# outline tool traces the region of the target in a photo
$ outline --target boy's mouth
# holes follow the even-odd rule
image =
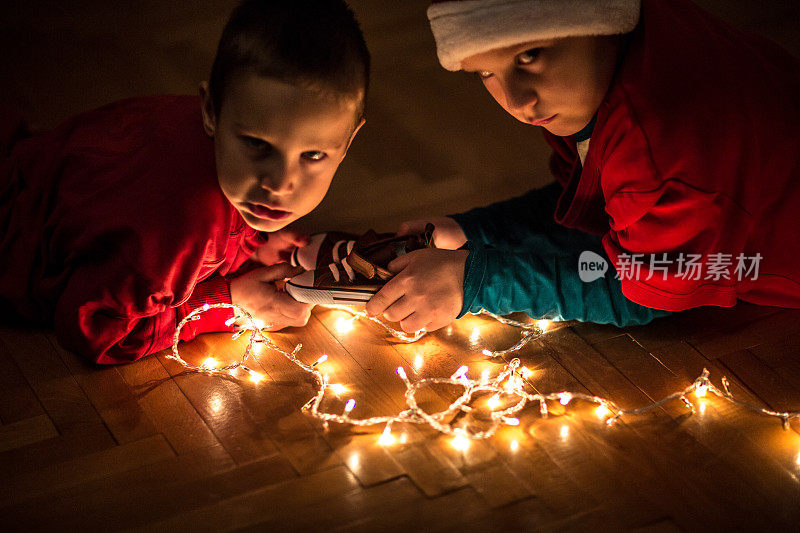
[[[551,122],[559,115],[557,114],[554,115],[548,118],[536,120],[531,120],[528,122],[532,125],[539,126],[543,126],[550,123]]]
[[[247,203],[242,204],[245,208],[248,211],[259,218],[271,220],[275,221],[282,220],[289,217],[292,213],[288,211],[270,208],[263,205],[246,202]]]

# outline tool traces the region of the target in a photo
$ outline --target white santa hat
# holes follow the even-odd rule
[[[460,70],[462,59],[475,54],[524,42],[574,36],[626,34],[634,29],[639,19],[641,0],[434,0],[427,12],[436,43],[439,60],[443,67],[452,71]]]

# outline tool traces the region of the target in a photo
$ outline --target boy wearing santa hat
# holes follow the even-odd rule
[[[553,150],[551,166],[557,182],[513,199],[459,214],[403,223],[401,232],[418,231],[427,221],[436,224],[435,242],[440,249],[419,250],[396,259],[389,268],[397,273],[367,305],[367,312],[400,322],[404,330],[435,329],[466,313],[484,309],[498,313],[523,311],[530,315],[628,325],[644,323],[670,312],[706,305],[733,306],[740,300],[762,305],[800,308],[800,250],[793,234],[800,221],[800,108],[800,63],[786,51],[766,40],[728,26],[686,0],[435,0],[428,11],[440,62],[447,70],[475,72],[495,100],[519,121],[540,127]]]

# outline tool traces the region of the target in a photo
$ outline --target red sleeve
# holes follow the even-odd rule
[[[216,274],[196,285],[190,298],[182,304],[173,306],[174,292],[165,284],[152,284],[134,275],[117,275],[124,270],[113,270],[107,265],[83,265],[72,274],[56,306],[55,317],[55,331],[62,345],[100,364],[114,364],[130,362],[171,346],[177,322],[194,309],[206,303],[231,303],[226,281]],[[189,340],[201,333],[215,331],[230,331],[233,326],[226,326],[225,321],[234,315],[231,309],[214,309],[202,314],[200,320],[189,322],[182,331],[181,340]]]

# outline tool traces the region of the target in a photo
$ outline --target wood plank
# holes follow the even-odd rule
[[[228,374],[214,375],[185,371],[177,362],[164,358],[166,351],[156,355],[164,367],[216,438],[239,465],[275,454],[277,450],[261,417],[263,412],[278,410],[285,411],[286,399],[282,399],[278,394],[269,394],[266,398],[264,393],[275,392],[265,383],[254,385],[244,371]],[[239,360],[243,351],[242,342],[230,342],[230,334],[205,335],[189,343],[182,343],[181,348],[184,358],[197,364],[213,353],[221,364]],[[262,370],[255,365],[254,370]]]
[[[60,434],[82,433],[88,426],[102,425],[102,420],[93,406],[59,357],[55,349],[43,332],[35,330],[0,328],[0,334],[5,340],[9,354],[25,377],[41,404]],[[107,440],[113,442],[109,433]]]
[[[392,451],[392,456],[404,469],[413,483],[428,497],[436,497],[468,485],[468,480],[445,458],[439,457],[424,443],[415,443],[404,446],[400,446]]]
[[[4,424],[8,424],[22,420],[35,417],[44,413],[43,409],[30,386],[17,366],[11,358],[2,330],[0,330],[0,421]]]
[[[731,497],[735,496],[749,502],[746,508],[751,510],[753,518],[759,510],[773,518],[781,516],[780,520],[790,519],[798,508],[798,487],[796,479],[796,468],[797,446],[795,433],[782,431],[780,422],[775,419],[756,415],[719,398],[709,397],[698,402],[700,409],[697,415],[686,419],[683,424],[696,440],[713,451],[715,457],[743,482],[745,488],[739,494],[739,484],[730,483]],[[704,366],[710,368],[712,381],[719,386],[719,379],[726,374],[725,368],[708,361],[687,345],[673,345],[653,352],[657,358],[675,374],[689,382],[698,375]],[[732,393],[739,399],[752,403],[760,402],[733,376],[729,376]]]
[[[754,355],[753,349],[739,350],[721,356],[719,360],[728,371],[728,376],[734,376],[741,382],[747,384],[747,388],[767,407],[779,411],[800,411],[800,388],[795,387],[783,377],[780,373],[776,372]]]
[[[240,529],[258,524],[274,524],[275,528],[284,530],[292,527],[290,517],[306,515],[315,504],[338,495],[358,488],[358,483],[345,467],[336,467],[285,482],[263,487],[253,491],[232,497],[220,499],[198,508],[173,514],[165,519],[143,525],[142,531],[158,530],[163,531],[178,530],[190,528],[194,531],[215,531]]]
[[[642,326],[627,327],[622,329],[641,344],[651,350],[676,343],[703,339],[733,332],[754,322],[780,312],[780,308],[757,306],[740,301],[736,306],[727,308],[709,306],[699,307],[675,313]]]
[[[734,351],[748,348],[792,334],[800,333],[800,310],[787,310],[765,315],[743,323],[735,324],[725,324],[725,327],[713,332],[709,332],[689,339],[689,343],[699,352],[708,358],[715,358]]]
[[[481,353],[485,346],[501,349],[516,343],[522,335],[518,329],[498,323],[493,319],[478,316],[469,318],[453,326],[453,332],[449,333],[447,328],[429,334],[420,341],[412,344],[394,343],[393,348],[405,362],[407,372],[414,380],[430,376],[435,377],[452,375],[462,364],[469,367],[468,376],[478,380],[486,370],[490,375],[498,373],[502,368],[503,360],[489,360]],[[480,440],[470,442],[466,449],[457,450],[451,445],[452,437],[429,438],[427,444],[437,456],[446,457],[462,474],[477,492],[484,496],[491,507],[506,505],[515,501],[531,497],[534,493],[529,485],[522,482],[512,474],[502,455],[497,452],[492,442]],[[437,405],[444,409],[463,390],[457,389],[453,394],[439,388],[431,391],[442,400]],[[462,420],[467,423],[479,423],[470,414]],[[519,355],[524,357],[529,348],[525,348]]]
[[[87,454],[110,448],[115,445],[104,425],[84,426],[81,432],[73,432],[26,445],[21,447],[0,452],[0,479],[6,479],[30,471],[46,467]]]
[[[663,410],[674,422],[640,424],[628,418],[629,424],[635,425],[639,433],[652,442],[650,456],[653,463],[659,466],[664,478],[677,478],[682,485],[689,487],[685,491],[688,506],[701,513],[698,518],[709,519],[714,523],[735,525],[744,520],[754,520],[754,515],[751,509],[754,496],[750,487],[737,476],[730,474],[730,465],[722,464],[710,450],[698,442],[691,432],[687,432],[697,420],[685,420],[688,412],[680,400],[663,405]],[[641,404],[662,398],[689,385],[691,381],[678,377],[655,356],[644,350],[631,338],[621,337],[599,343],[594,346],[641,390],[647,397]],[[721,481],[730,489],[724,494],[709,497]],[[667,442],[661,445],[666,437]]]
[[[674,484],[665,489],[656,503],[646,490],[648,484],[664,484],[669,481],[653,461],[648,450],[652,445],[642,438],[628,422],[618,423],[613,428],[605,427],[592,414],[594,407],[590,405],[583,407],[578,401],[576,406],[571,403],[563,422],[548,420],[541,424],[542,429],[548,428],[548,432],[536,431],[540,441],[545,434],[555,449],[559,437],[577,447],[572,454],[584,447],[587,455],[591,454],[599,468],[606,467],[608,479],[596,476],[587,478],[585,482],[588,486],[601,485],[591,491],[615,495],[621,505],[631,506],[628,502],[632,499],[644,497],[649,511],[642,514],[633,513],[625,518],[626,524],[631,527],[662,516],[670,508],[679,508],[684,515],[683,522],[688,524],[702,513],[691,501],[674,501],[684,490]],[[614,400],[624,407],[634,407],[647,402],[647,398],[620,373],[598,352],[587,344],[569,328],[543,337],[544,344],[553,350],[554,356],[571,375],[579,378],[591,393]],[[642,494],[629,494],[620,487],[603,487],[607,482],[621,476],[625,478],[624,483],[631,487],[640,486]],[[657,421],[653,414],[643,416],[637,423],[653,424]],[[554,423],[562,424],[559,433],[555,433]],[[604,342],[612,342],[621,337],[614,337]],[[587,461],[584,456],[573,460]],[[619,449],[625,449],[627,453],[620,453]]]
[[[214,435],[156,357],[150,356],[141,359],[134,363],[117,367],[119,372],[127,384],[132,389],[141,409],[153,423],[157,431],[161,432],[178,454],[209,447],[218,443]]]
[[[62,348],[57,342],[53,333],[48,331],[47,336],[61,360],[84,392],[117,442],[126,443],[146,438],[159,433],[152,421],[142,409],[137,399],[115,366],[102,366],[90,364],[77,355]]]
[[[471,523],[490,511],[478,495],[470,488],[461,489],[433,499],[425,498],[407,478],[401,478],[364,490],[349,491],[310,507],[309,512],[296,515],[290,526],[284,526],[296,531],[389,531],[419,528],[429,531],[460,530],[459,523]],[[247,528],[247,530],[257,531],[281,529],[282,525],[279,520],[272,519]]]
[[[5,505],[15,505],[24,499],[54,493],[104,477],[129,471],[144,465],[162,461],[175,456],[173,451],[161,434],[141,440],[89,454],[41,469],[28,471],[11,479],[0,488],[0,500]]]
[[[749,348],[749,351],[755,355],[775,372],[779,374],[796,389],[800,389],[800,349],[800,333],[782,338],[778,338],[766,343]]]
[[[52,438],[59,435],[49,416],[43,414],[34,417],[21,420],[0,426],[0,452],[22,447],[29,444]]]
[[[235,470],[233,461],[219,444],[211,447],[189,451],[181,455],[126,471],[102,477],[24,500],[12,506],[0,508],[6,512],[13,512],[19,527],[38,529],[58,524],[65,529],[107,529],[109,524],[114,524],[114,528],[124,529],[180,511],[207,504],[227,494],[239,494],[272,479],[285,479],[294,475],[290,468],[278,466],[285,463],[277,457],[262,468],[260,462],[246,465],[243,470]]]

